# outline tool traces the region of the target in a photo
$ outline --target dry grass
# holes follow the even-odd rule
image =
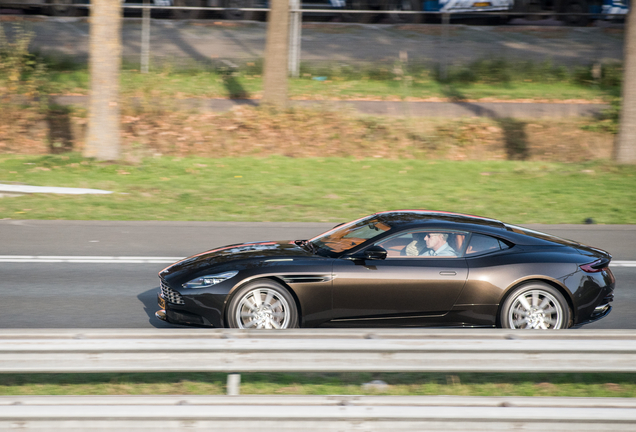
[[[488,160],[519,160],[561,162],[577,162],[610,158],[613,140],[613,134],[581,129],[589,120],[581,119],[524,121],[512,119],[434,119],[361,116],[351,112],[305,109],[281,111],[243,106],[226,113],[190,112],[162,107],[131,107],[122,110],[122,143],[126,156],[133,159],[153,155],[225,157],[281,155],[291,157],[337,157],[409,159]],[[82,149],[87,114],[83,110],[62,108],[45,111],[34,108],[17,109],[0,106],[0,152],[11,154],[43,154]]]

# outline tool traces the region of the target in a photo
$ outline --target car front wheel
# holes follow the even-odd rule
[[[282,286],[274,281],[266,280],[252,282],[239,289],[230,302],[227,315],[228,327],[233,328],[256,329],[281,329],[298,327],[298,314],[295,302],[290,293]]]
[[[571,325],[570,310],[567,302],[561,293],[553,287],[542,283],[531,283],[515,289],[502,305],[500,319],[502,328],[519,329],[540,329],[547,330],[567,328]]]

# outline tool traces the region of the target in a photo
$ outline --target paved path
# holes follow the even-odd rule
[[[562,103],[474,102],[426,102],[368,101],[291,101],[292,105],[311,106],[340,111],[344,110],[373,115],[405,116],[416,117],[448,117],[452,118],[463,117],[514,118],[556,118],[590,116],[597,115],[609,106],[605,104]],[[259,100],[239,99],[197,99],[191,98],[172,101],[185,108],[223,112],[228,111],[237,106],[246,105],[255,106],[259,104]],[[52,99],[57,105],[77,105],[88,106],[88,96],[57,96]]]

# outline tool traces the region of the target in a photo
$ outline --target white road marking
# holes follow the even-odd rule
[[[122,264],[126,263],[135,264],[148,264],[165,263],[170,264],[184,259],[184,257],[140,257],[118,256],[38,256],[16,255],[0,255],[0,263],[79,263],[102,264]]]
[[[610,267],[636,267],[636,261],[613,261],[610,263]]]
[[[119,264],[126,263],[136,264],[155,263],[174,263],[187,257],[154,257],[132,256],[44,256],[22,255],[0,255],[0,263],[89,263],[94,264],[98,263],[109,264],[115,263]],[[610,267],[636,267],[636,261],[617,260],[611,262]]]
[[[58,187],[38,186],[22,185],[4,184],[0,184],[0,192],[14,193],[18,194],[33,193],[71,194],[111,194],[114,192],[105,190],[82,188]]]

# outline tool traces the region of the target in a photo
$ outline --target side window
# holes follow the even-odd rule
[[[439,257],[450,258],[461,257],[465,248],[466,232],[442,230],[412,230],[386,239],[376,244],[387,250],[387,258],[397,257],[404,258],[434,258]]]
[[[477,255],[491,252],[499,250],[508,249],[509,247],[507,244],[495,238],[489,236],[478,234],[473,234],[471,238],[468,246],[466,251],[466,255],[469,256]]]

